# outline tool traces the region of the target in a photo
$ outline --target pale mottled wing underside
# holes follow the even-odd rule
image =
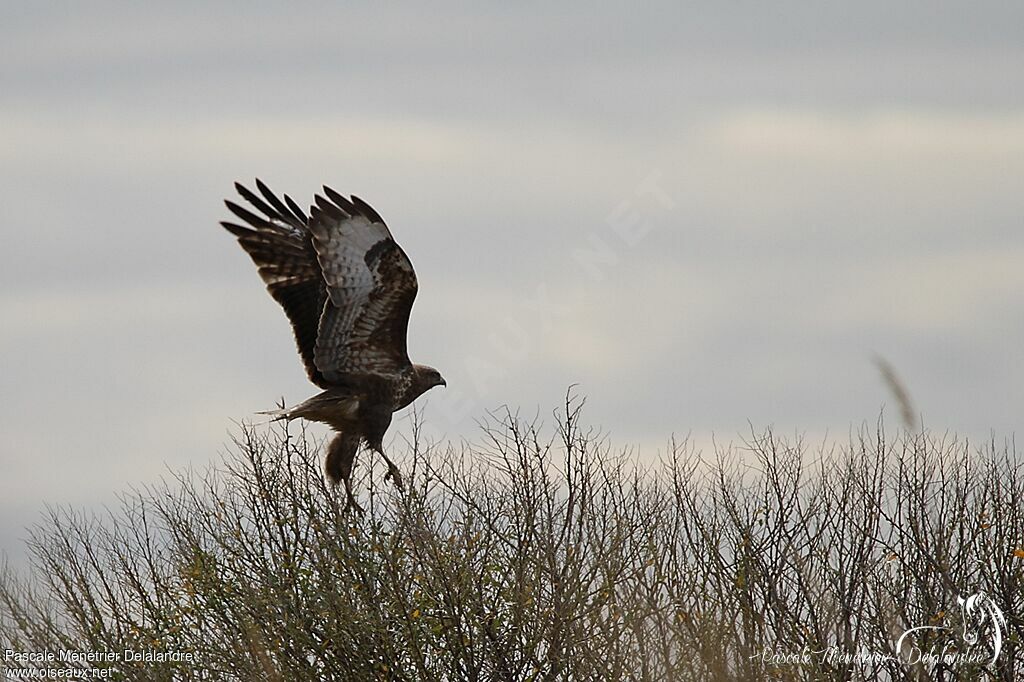
[[[409,315],[418,290],[416,275],[407,256],[394,240],[380,216],[357,197],[348,199],[324,186],[327,198],[316,196],[309,224],[328,296],[320,322],[314,354],[315,364],[329,381],[342,382],[364,376],[399,378],[411,365],[407,351],[407,334]]]
[[[229,201],[226,206],[249,227],[227,222],[222,223],[252,257],[271,295],[282,305],[293,327],[298,348],[311,382],[324,387],[352,381],[361,382],[369,375],[379,378],[397,375],[409,367],[406,342],[408,319],[418,286],[410,260],[395,242],[379,214],[355,196],[349,200],[325,186],[324,190],[330,200],[317,196],[309,219],[286,194],[283,202],[257,179],[257,186],[262,198],[238,183],[238,193],[264,215],[257,215]]]

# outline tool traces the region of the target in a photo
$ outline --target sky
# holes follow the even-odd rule
[[[411,359],[440,368],[449,383],[418,402],[435,438],[473,439],[486,412],[506,405],[548,421],[570,385],[587,398],[586,420],[651,462],[672,435],[688,436],[702,449],[764,429],[841,440],[882,413],[895,428],[899,414],[872,360],[882,356],[897,370],[926,426],[976,441],[1013,438],[1024,400],[1024,5],[1012,2],[738,2],[622,4],[564,3],[8,3],[0,10],[0,551],[18,558],[27,526],[53,503],[91,509],[113,504],[119,493],[219,461],[238,425],[283,397],[292,404],[312,395],[284,317],[239,246],[218,226],[236,181],[262,180],[306,205],[324,183],[367,200],[382,214],[417,268],[420,289],[408,331]],[[391,429],[397,439],[410,428],[404,412]]]

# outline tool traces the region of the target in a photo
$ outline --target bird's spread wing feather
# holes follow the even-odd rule
[[[356,380],[367,376],[396,378],[410,367],[406,341],[409,316],[418,288],[415,272],[407,256],[394,240],[385,223],[375,211],[357,197],[348,199],[325,186],[326,198],[317,195],[308,225],[328,296],[319,325],[313,357],[317,369],[328,380],[336,383]]]
[[[292,325],[298,349],[310,379],[315,384],[326,387],[329,383],[315,361],[318,329],[328,295],[306,216],[286,194],[283,202],[257,179],[256,184],[262,198],[240,184],[235,184],[239,194],[263,215],[258,215],[230,201],[224,203],[248,227],[225,221],[223,226],[238,238],[239,243],[249,253],[270,293],[283,307]]]

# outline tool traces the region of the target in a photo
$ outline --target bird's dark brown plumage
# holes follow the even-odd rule
[[[437,370],[410,362],[406,343],[409,315],[418,290],[417,277],[405,252],[398,246],[380,215],[358,197],[347,198],[325,186],[324,196],[316,195],[307,215],[285,194],[283,201],[257,179],[258,194],[236,182],[237,193],[259,213],[226,200],[227,208],[243,223],[222,222],[252,258],[270,294],[282,306],[291,323],[298,349],[308,376],[323,392],[292,408],[273,413],[284,419],[303,418],[328,424],[339,433],[328,448],[327,473],[335,481],[344,482],[349,505],[357,507],[351,488],[351,466],[360,442],[381,454],[389,466],[388,475],[401,487],[398,469],[383,453],[382,442],[393,412],[406,406],[429,388],[446,383]]]

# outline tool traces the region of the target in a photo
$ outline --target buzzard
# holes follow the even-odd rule
[[[291,408],[268,413],[285,420],[300,418],[325,423],[338,433],[329,444],[324,470],[333,483],[343,482],[347,498],[346,508],[361,510],[352,493],[351,474],[354,459],[361,444],[380,454],[388,465],[388,477],[402,490],[400,471],[383,451],[382,440],[394,414],[432,387],[447,384],[436,368],[411,363],[407,350],[407,324],[418,287],[412,264],[376,211],[356,196],[347,198],[324,185],[324,196],[316,195],[308,217],[289,196],[278,197],[257,179],[259,195],[237,182],[235,188],[259,215],[227,199],[226,207],[246,225],[222,221],[253,260],[270,294],[283,308],[292,325],[297,346],[309,378],[324,391]]]

